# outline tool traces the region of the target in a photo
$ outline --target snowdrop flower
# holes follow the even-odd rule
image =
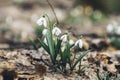
[[[75,46],[77,46],[78,44],[79,48],[82,48],[83,46],[83,41],[80,39],[75,42]]]
[[[64,42],[67,42],[67,35],[65,34],[63,35],[62,35],[60,39]]]
[[[39,18],[36,23],[40,26],[48,27],[47,26],[47,22],[44,16],[40,18]]]
[[[63,53],[66,47],[64,43],[62,47],[61,46],[61,50]]]
[[[54,27],[52,31],[52,34],[58,36],[61,34],[61,30],[57,27]]]
[[[69,44],[72,45],[74,44],[74,41],[73,40],[69,40]]]
[[[42,32],[43,35],[45,36],[47,33],[47,29],[44,29]]]
[[[116,34],[120,35],[120,26],[118,26],[117,28],[116,26],[116,31],[115,32]]]
[[[114,26],[112,24],[108,24],[107,28],[106,28],[108,32],[112,32],[114,30]]]
[[[43,42],[47,45],[47,40],[48,39],[44,38]]]
[[[107,32],[111,33],[112,31],[113,33],[116,32],[118,26],[119,26],[117,22],[113,21],[110,25],[109,23],[106,29],[107,31]]]

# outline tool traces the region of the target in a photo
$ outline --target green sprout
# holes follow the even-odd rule
[[[62,32],[56,25],[57,24],[52,24],[52,23],[49,18],[48,15],[44,15],[44,16],[40,18],[37,22],[38,25],[40,26],[44,26],[44,29],[42,30],[42,34],[44,38],[44,40],[43,40],[40,38],[38,38],[39,43],[49,55],[51,60],[52,64],[47,64],[49,65],[56,71],[60,71],[64,73],[69,73],[67,72],[71,73],[76,69],[74,68],[78,65],[81,66],[81,64],[80,64],[83,58],[89,51],[89,50],[82,53],[74,52],[72,54],[72,51],[74,51],[74,47],[77,46],[80,48],[82,48],[83,45],[82,40],[82,39],[77,40],[75,44],[74,41],[70,39],[68,33],[65,34],[61,36]],[[35,44],[32,40],[32,43],[35,49],[38,49],[38,46],[37,48]],[[82,71],[85,68],[79,68],[78,72]]]

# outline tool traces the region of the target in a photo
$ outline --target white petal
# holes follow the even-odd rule
[[[112,24],[108,24],[107,29],[108,32],[112,32],[114,30],[114,26]]]
[[[52,34],[58,36],[61,34],[61,30],[57,27],[55,27],[54,29],[53,27]]]
[[[60,39],[64,42],[67,42],[67,35],[65,34],[66,35],[62,35]]]
[[[42,18],[38,19],[36,23],[40,26],[44,25],[42,26],[47,27],[47,22],[45,18],[46,17],[40,17]]]
[[[116,29],[115,33],[119,35],[120,35],[120,27],[119,25]]]
[[[46,26],[47,28],[47,21],[45,20],[43,24],[45,28]]]
[[[79,42],[79,47],[82,48],[83,47],[83,43],[81,39]]]
[[[82,48],[83,47],[83,43],[81,39],[80,39],[75,42],[75,46],[77,46],[78,44],[79,48]]]
[[[73,40],[69,40],[69,44],[72,45],[74,44],[74,41]]]
[[[77,46],[79,42],[79,41],[78,39],[75,43],[75,46]]]
[[[47,33],[47,29],[44,29],[42,32],[43,35],[45,36]]]
[[[43,41],[47,46],[48,44],[47,43],[47,39],[45,37]]]

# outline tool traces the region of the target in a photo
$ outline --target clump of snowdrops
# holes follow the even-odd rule
[[[115,21],[111,22],[113,23],[108,24],[106,28],[107,32],[111,34],[115,34],[120,35],[120,24],[119,24]]]
[[[79,52],[74,52],[75,47],[77,47],[81,49],[83,46],[83,44],[82,39],[78,39],[78,40],[74,42],[71,38],[70,40],[69,33],[66,33],[62,35],[62,33],[61,29],[57,27],[57,25],[52,23],[49,18],[47,14],[43,15],[40,19],[38,19],[36,23],[41,27],[42,27],[42,34],[44,38],[43,40],[40,38],[38,38],[39,43],[42,48],[44,48],[45,51],[49,54],[51,61],[52,62],[47,65],[53,66],[52,67],[55,71],[59,71],[65,73],[73,73],[71,72],[75,71],[76,66],[79,66],[79,69],[77,71],[78,73],[84,69],[85,67],[86,66],[81,66],[81,62],[83,58],[89,51]],[[37,47],[34,43],[34,47],[37,49],[38,49],[38,45]]]

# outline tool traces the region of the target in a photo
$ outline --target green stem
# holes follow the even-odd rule
[[[50,49],[50,54],[53,65],[54,65],[56,61],[55,58],[55,53],[54,44],[52,32],[52,26],[49,16],[46,14],[45,14],[48,20],[49,24],[47,37],[47,41]]]

